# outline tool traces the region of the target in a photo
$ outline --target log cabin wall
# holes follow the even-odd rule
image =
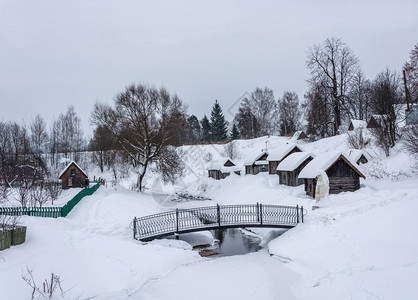
[[[87,186],[86,182],[87,178],[75,165],[71,165],[63,174],[61,177],[62,179],[62,189],[76,188],[83,187]]]

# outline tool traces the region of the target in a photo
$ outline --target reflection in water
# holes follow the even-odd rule
[[[224,256],[237,255],[249,253],[259,251],[261,239],[255,236],[243,234],[241,230],[237,229],[221,229],[219,230],[214,230],[213,233],[215,239],[219,240],[218,247],[212,250],[213,252],[217,252],[219,256]]]

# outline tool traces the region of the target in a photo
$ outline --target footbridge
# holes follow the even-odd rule
[[[145,241],[149,241],[153,239],[169,235],[208,230],[232,228],[256,227],[284,228],[289,229],[294,227],[299,223],[303,223],[306,210],[301,206],[264,205],[257,203],[258,204],[240,205],[222,205],[185,209],[179,209],[142,217],[135,217],[133,221],[133,237],[138,240]]]

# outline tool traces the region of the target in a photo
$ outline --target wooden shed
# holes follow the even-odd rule
[[[217,180],[223,179],[230,175],[231,173],[232,172],[238,175],[240,175],[241,171],[241,168],[237,166],[236,165],[231,159],[227,159],[227,160],[221,163],[217,162],[212,163],[212,164],[208,170],[208,176]]]
[[[268,163],[267,158],[269,154],[268,152],[263,152],[257,156],[254,160],[247,161],[244,163],[245,169],[245,175],[250,174],[255,175],[261,172],[267,172],[268,170]]]
[[[304,140],[309,138],[307,134],[303,131],[296,131],[293,136],[292,139],[293,140]]]
[[[290,186],[298,186],[304,184],[304,180],[298,178],[300,171],[311,161],[312,161],[315,156],[313,153],[305,152],[299,152],[291,154],[287,157],[279,164],[277,168],[277,172],[279,176],[279,183]]]
[[[75,188],[85,187],[89,185],[89,181],[88,176],[74,161],[71,161],[65,168],[61,173],[58,178],[62,181],[62,188],[64,189]]]
[[[293,153],[299,152],[303,152],[299,145],[292,143],[288,143],[290,144],[284,144],[279,147],[272,150],[271,151],[267,158],[269,167],[269,174],[277,174],[277,168],[280,163],[287,157]]]
[[[374,128],[381,128],[384,122],[383,122],[386,118],[387,120],[387,115],[372,115],[368,123],[367,124],[367,128],[371,129]]]
[[[367,126],[367,122],[363,120],[356,120],[352,119],[350,122],[348,129],[350,131],[352,131],[358,129],[366,128]]]
[[[348,149],[350,150],[346,150],[344,153],[345,156],[350,158],[351,161],[355,162],[359,165],[368,163],[368,159],[367,156],[363,150],[357,149]]]
[[[359,190],[360,186],[360,177],[365,178],[358,165],[340,152],[328,152],[317,156],[303,168],[299,175],[298,179],[304,179],[305,190],[306,194],[314,198],[315,197],[316,181],[316,177],[320,171],[325,171],[329,179],[329,190],[330,194],[336,194],[342,192]]]

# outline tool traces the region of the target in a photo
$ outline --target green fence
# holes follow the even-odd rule
[[[81,191],[74,197],[63,206],[61,211],[61,215],[62,217],[66,217],[71,210],[80,202],[83,197],[92,195],[99,187],[101,183],[100,182],[89,188],[86,188]]]
[[[10,246],[14,246],[19,245],[25,242],[26,236],[26,226],[16,226],[16,227],[12,229],[8,229],[0,230],[0,251],[9,248]]]
[[[53,218],[62,217],[66,217],[71,210],[78,204],[83,197],[91,195],[98,189],[101,183],[99,182],[93,186],[88,188],[83,189],[75,196],[62,207],[41,207],[43,208],[35,207],[10,207],[0,208],[0,214],[3,214],[15,216],[27,215],[29,216],[48,217]]]

